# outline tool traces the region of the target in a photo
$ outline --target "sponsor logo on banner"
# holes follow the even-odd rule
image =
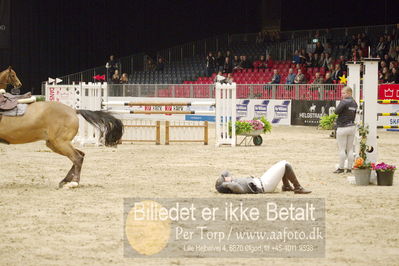
[[[317,126],[321,117],[325,115],[328,115],[334,112],[336,103],[335,101],[305,101],[293,100],[293,104],[291,114],[291,121],[293,125],[298,125]]]
[[[272,121],[273,124],[279,123],[281,119],[285,119],[288,118],[288,107],[290,103],[290,101],[283,101],[282,105],[275,105],[274,108],[274,117]]]
[[[237,104],[236,106],[237,116],[241,117],[241,116],[243,117],[247,116],[248,108],[247,104]]]
[[[390,125],[399,125],[399,119],[395,118],[396,119],[393,118],[391,119],[390,120]]]
[[[378,99],[384,100],[399,100],[399,84],[382,84],[377,88],[379,88]]]
[[[267,105],[255,105],[254,107],[254,111],[255,117],[260,117],[265,116],[266,118],[267,114]]]
[[[275,114],[274,112],[274,116],[275,120],[276,118],[278,119],[287,118],[288,116],[288,106],[284,105],[276,105],[274,108]]]

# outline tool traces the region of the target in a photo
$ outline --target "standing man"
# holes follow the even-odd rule
[[[107,81],[110,81],[112,77],[115,72],[115,70],[120,70],[119,68],[119,64],[116,59],[115,61],[114,55],[111,55],[109,59],[109,61],[107,61],[106,66],[105,66],[107,70]]]
[[[339,167],[334,173],[344,173],[344,165],[346,158],[348,161],[348,168],[346,171],[347,173],[351,172],[352,167],[354,158],[353,144],[356,130],[354,122],[358,105],[355,101],[352,96],[352,89],[347,86],[342,89],[342,99],[334,112],[338,115],[337,122],[337,138],[339,153]]]
[[[216,60],[212,54],[212,52],[209,52],[207,57],[206,58],[206,76],[209,77],[210,77],[215,70]]]

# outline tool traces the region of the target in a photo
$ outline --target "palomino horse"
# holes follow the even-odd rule
[[[12,117],[8,116],[1,116],[0,127],[0,139],[4,142],[10,144],[20,144],[44,140],[46,141],[46,145],[53,151],[67,157],[72,161],[73,165],[63,180],[59,183],[59,187],[73,188],[79,186],[81,169],[85,153],[72,146],[71,141],[78,132],[79,124],[78,113],[91,124],[99,129],[105,141],[105,146],[115,146],[121,138],[123,133],[123,125],[120,120],[107,113],[100,111],[78,110],[73,109],[61,103],[55,102],[36,102],[28,105],[26,112],[23,116]],[[13,78],[17,79],[15,73]]]
[[[0,89],[6,89],[7,85],[10,84],[14,86],[14,88],[19,88],[23,85],[22,84],[18,78],[14,70],[13,70],[10,65],[7,69],[1,72],[0,73]]]

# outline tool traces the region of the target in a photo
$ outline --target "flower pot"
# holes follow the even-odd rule
[[[357,185],[364,186],[369,185],[370,181],[371,169],[353,169],[352,171],[355,177],[355,184]]]
[[[377,185],[380,186],[391,186],[393,185],[393,181],[394,171],[392,172],[388,172],[376,171],[377,173]]]

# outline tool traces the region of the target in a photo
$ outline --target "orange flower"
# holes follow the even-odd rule
[[[354,168],[357,168],[363,166],[364,162],[364,159],[360,157],[356,159],[354,164]]]

